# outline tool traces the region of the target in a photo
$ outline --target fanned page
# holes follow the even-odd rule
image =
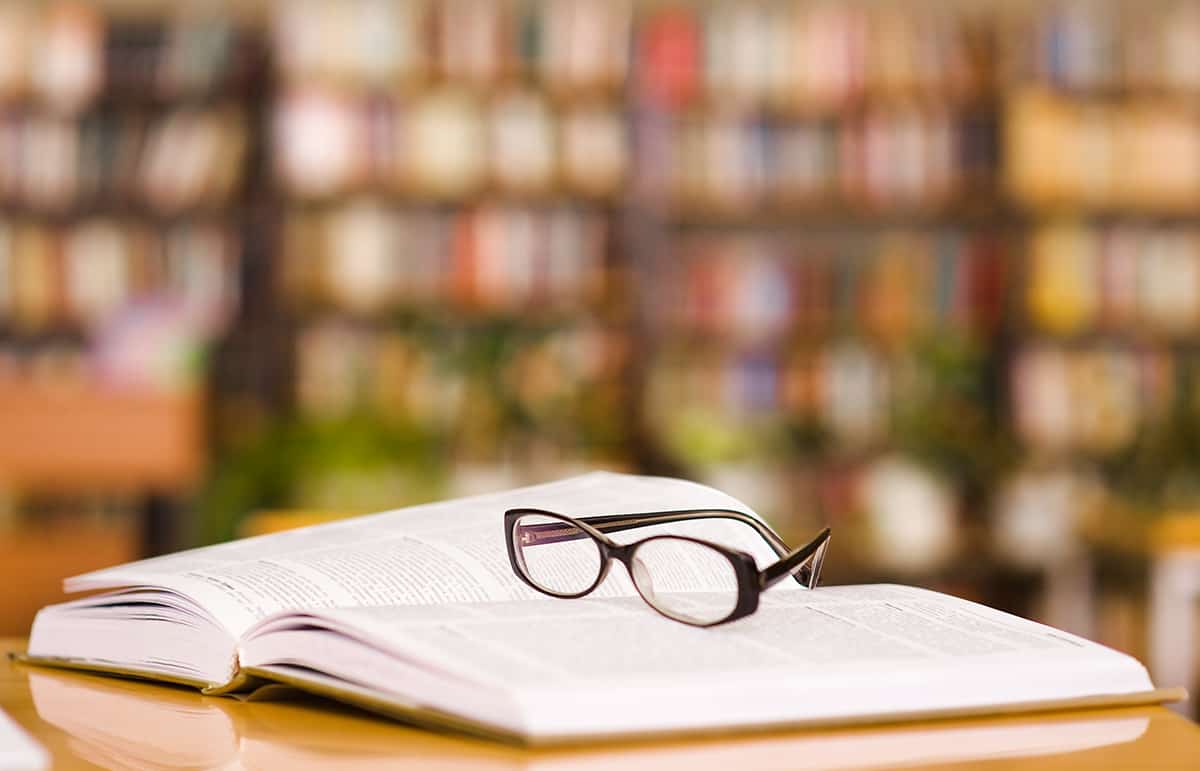
[[[228,680],[236,669],[234,642],[248,628],[264,616],[286,610],[385,605],[394,606],[517,601],[542,597],[517,579],[509,564],[503,535],[503,511],[516,507],[536,507],[580,517],[671,509],[726,508],[753,513],[737,499],[705,486],[681,480],[598,472],[537,486],[414,507],[173,554],[81,575],[66,581],[67,591],[117,589],[123,593],[99,595],[42,610],[31,633],[30,654],[119,670],[168,675],[185,682],[214,686]],[[714,538],[749,551],[763,563],[772,557],[769,547],[747,527],[714,520],[706,524]],[[623,571],[613,570],[596,594],[600,597],[630,596],[636,593]],[[163,631],[163,624],[132,625],[136,621],[178,621],[177,628]],[[87,636],[78,634],[85,618],[89,625]],[[703,575],[694,588],[705,590]]]
[[[586,737],[887,718],[916,714],[979,713],[1044,704],[1155,699],[1146,670],[1133,658],[1069,634],[954,597],[897,585],[831,587],[769,594],[755,615],[726,626],[702,630],[662,619],[635,598],[472,604],[433,608],[407,607],[338,609],[309,616],[268,619],[247,635],[241,655],[247,667],[378,709],[449,714],[531,742],[554,742]],[[690,601],[708,601],[699,593]]]

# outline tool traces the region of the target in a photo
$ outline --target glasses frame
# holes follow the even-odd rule
[[[807,589],[817,587],[831,531],[827,527],[807,544],[793,551],[766,523],[744,512],[730,509],[688,509],[575,518],[545,509],[524,507],[507,510],[504,515],[505,542],[513,571],[524,583],[542,594],[563,599],[578,599],[590,594],[605,580],[614,560],[624,565],[636,590],[645,602],[659,614],[676,621],[698,627],[717,626],[748,616],[757,610],[762,592],[790,576]],[[645,543],[661,539],[684,540],[708,547],[730,561],[738,586],[736,605],[728,615],[712,622],[698,622],[669,613],[648,599],[633,574],[633,561],[638,548]],[[525,538],[525,545],[541,545],[590,538],[597,547],[601,562],[595,581],[581,592],[559,593],[538,585],[529,575],[518,543],[520,538]],[[708,518],[732,519],[752,527],[768,544],[780,559],[760,570],[751,554],[713,542],[688,536],[667,534],[655,535],[625,544],[617,543],[605,534],[656,525]],[[517,534],[519,518],[529,515],[547,517],[558,521],[520,526],[521,534]]]

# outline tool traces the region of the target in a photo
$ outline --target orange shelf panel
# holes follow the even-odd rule
[[[204,464],[203,401],[201,393],[146,393],[112,389],[60,388],[0,381],[0,483],[25,488],[143,490],[149,489],[170,490],[192,485],[199,477]]]
[[[65,577],[130,561],[141,556],[141,533],[133,523],[61,522],[56,524],[21,530],[0,532],[0,581],[13,591],[0,591],[0,634],[27,634],[34,615],[43,606],[68,599],[62,590],[62,582]]]

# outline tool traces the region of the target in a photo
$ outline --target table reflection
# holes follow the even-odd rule
[[[856,769],[1034,757],[1075,752],[1137,741],[1146,731],[1150,718],[1107,713],[947,722],[932,724],[747,735],[725,738],[550,749],[523,749],[418,730],[280,688],[246,701],[208,697],[183,689],[42,669],[28,669],[28,682],[39,717],[69,734],[71,750],[89,762],[112,769],[332,769],[345,768],[432,769],[528,769],[532,771],[588,771],[605,768],[703,771],[707,769]]]

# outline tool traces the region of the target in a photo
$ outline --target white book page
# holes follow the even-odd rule
[[[541,598],[540,594],[521,583],[511,569],[504,540],[503,511],[517,507],[535,507],[580,517],[673,509],[726,508],[753,514],[742,502],[709,487],[680,480],[597,472],[566,480],[504,492],[424,505],[174,554],[70,578],[65,585],[70,591],[137,585],[165,586],[193,598],[236,636],[262,617],[282,610],[361,606],[498,602]],[[774,556],[767,544],[747,527],[709,519],[714,532],[724,543],[750,551],[763,564]],[[599,597],[629,596],[636,594],[623,569],[614,569],[595,595]],[[707,588],[701,580],[695,589]]]
[[[401,701],[438,700],[439,688],[418,694],[405,691],[413,661],[453,682],[476,684],[483,714],[504,702],[516,703],[526,734],[548,736],[785,723],[1025,703],[1087,696],[1139,693],[1154,689],[1143,667],[1132,658],[1072,635],[959,599],[905,586],[839,586],[767,595],[756,615],[722,627],[699,629],[660,618],[635,598],[565,600],[427,608],[409,607],[340,609],[320,614],[338,634],[313,630],[307,638],[296,631],[296,621],[281,618],[249,633],[241,651],[244,666],[269,666],[273,656],[286,656],[329,674],[385,691],[391,686]],[[288,650],[269,644],[273,630],[291,636]],[[471,710],[469,699],[439,707]]]

